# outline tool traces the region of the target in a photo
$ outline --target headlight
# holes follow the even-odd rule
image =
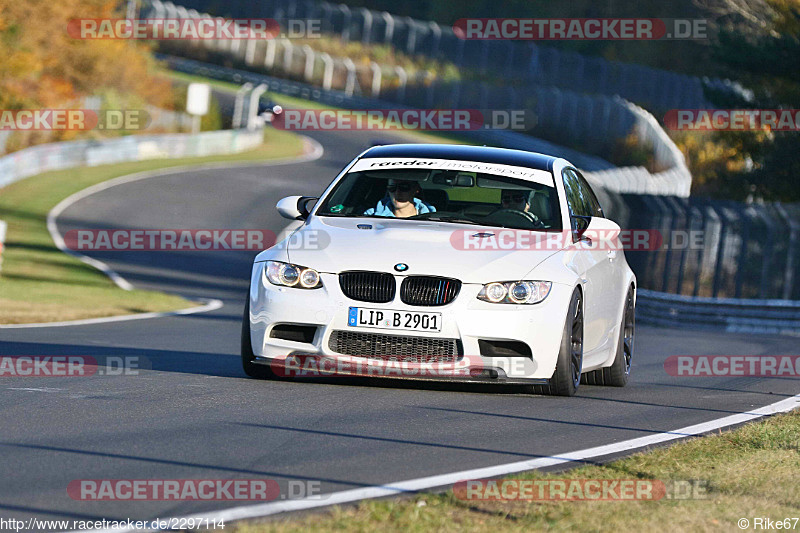
[[[267,280],[274,285],[307,289],[313,289],[320,288],[322,284],[320,276],[318,272],[312,269],[292,264],[274,261],[267,261],[264,271],[264,275]]]
[[[553,283],[544,281],[515,281],[513,282],[495,282],[484,285],[478,295],[478,299],[492,303],[517,304],[534,304],[539,303],[547,297]]]

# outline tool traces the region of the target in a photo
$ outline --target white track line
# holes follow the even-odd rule
[[[281,501],[231,508],[213,512],[185,516],[177,519],[190,518],[211,522],[223,520],[226,524],[233,521],[259,518],[282,513],[306,510],[340,504],[354,503],[361,500],[379,498],[452,485],[460,481],[475,479],[484,479],[569,463],[597,458],[698,435],[744,423],[766,416],[790,411],[800,406],[800,394],[751,411],[729,416],[663,433],[656,434],[601,446],[547,457],[414,479],[320,495],[314,497],[288,501]],[[131,529],[110,530],[111,531],[143,531]]]
[[[306,154],[296,157],[283,158],[265,161],[239,162],[224,162],[195,165],[176,166],[154,171],[141,172],[118,177],[86,188],[64,199],[48,213],[47,228],[57,248],[64,253],[72,256],[104,273],[120,288],[127,291],[134,290],[133,285],[104,262],[84,255],[68,248],[57,227],[57,218],[68,208],[75,203],[93,194],[120,185],[146,179],[184,172],[199,170],[273,166],[310,162],[322,157],[324,150],[320,143],[308,137],[303,137],[304,145],[310,150]],[[204,305],[171,312],[153,313],[146,313],[70,321],[44,323],[0,325],[0,329],[14,329],[86,325],[145,319],[158,318],[207,312],[221,308],[223,304],[219,299],[203,300]]]

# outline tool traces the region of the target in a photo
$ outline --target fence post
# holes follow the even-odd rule
[[[384,44],[391,44],[393,39],[394,29],[395,23],[394,18],[389,12],[383,11],[381,15],[385,22]]]
[[[1,220],[0,221],[0,271],[2,271],[2,259],[5,240],[7,228],[7,223]]]
[[[343,17],[343,21],[342,32],[340,37],[343,42],[347,43],[350,39],[350,30],[352,19],[352,13],[350,9],[347,5],[343,4],[339,4],[338,8],[342,13]]]
[[[247,120],[247,129],[251,131],[256,129],[256,119],[258,115],[258,108],[259,100],[262,94],[265,93],[268,87],[266,84],[260,84],[250,93]]]
[[[371,91],[372,97],[377,98],[380,96],[381,88],[381,67],[374,61],[370,63],[370,68],[372,72],[372,78]]]
[[[430,57],[434,59],[438,58],[442,32],[441,27],[434,21],[429,21],[429,28],[433,34]]]
[[[276,43],[276,39],[268,39],[266,42],[266,46],[264,64],[265,67],[270,70],[273,68],[275,60],[277,44]]]
[[[778,212],[790,229],[789,236],[789,243],[787,249],[787,259],[784,274],[784,282],[782,294],[782,298],[787,300],[791,299],[793,290],[795,268],[794,264],[795,253],[797,249],[798,241],[798,230],[800,226],[797,221],[789,215],[781,203],[776,202],[775,207]]]
[[[759,298],[764,299],[770,298],[769,292],[769,283],[774,254],[775,235],[777,231],[776,224],[763,207],[759,207],[753,206],[757,216],[762,219],[767,229],[766,241],[762,243],[762,258],[763,256],[761,275],[761,280],[759,288]]]
[[[331,90],[333,73],[334,68],[334,64],[333,60],[329,54],[325,53],[321,53],[320,57],[324,64],[323,81],[323,89],[327,91]]]
[[[345,90],[345,94],[348,96],[353,96],[355,87],[356,77],[356,69],[354,64],[352,60],[348,57],[343,60],[345,67],[347,70],[347,74]]]
[[[410,17],[405,17],[407,28],[407,34],[406,51],[409,55],[413,55],[415,53],[416,43],[416,37],[417,27],[416,23],[414,19]]]
[[[293,59],[293,51],[294,47],[288,39],[282,37],[281,42],[283,49],[283,61],[282,68],[284,72],[289,73],[291,72],[291,70]]]
[[[408,77],[406,72],[404,68],[400,66],[395,66],[395,72],[398,78],[399,84],[398,82],[397,99],[398,103],[402,103],[405,99],[405,93],[407,82]]]
[[[363,23],[361,40],[363,44],[371,44],[371,38],[373,22],[373,16],[371,10],[363,7],[359,9],[362,15],[362,19]]]
[[[304,76],[305,80],[309,82],[312,80],[316,54],[312,48],[308,45],[305,45],[301,48],[305,55],[305,59]]]
[[[243,85],[237,90],[235,100],[232,123],[232,129],[241,129],[245,93],[249,91],[253,88],[252,84],[248,82]]]

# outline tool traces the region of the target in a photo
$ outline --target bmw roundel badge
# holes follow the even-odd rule
[[[399,272],[404,272],[408,270],[409,268],[408,264],[403,263],[399,263],[395,265],[394,264],[394,269]]]

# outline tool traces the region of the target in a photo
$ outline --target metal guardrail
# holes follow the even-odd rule
[[[704,83],[699,78],[644,66],[603,59],[529,42],[493,40],[465,40],[458,38],[451,27],[431,21],[333,3],[302,0],[263,0],[256,4],[248,0],[229,0],[223,4],[204,0],[177,0],[184,9],[200,11],[216,10],[215,14],[241,18],[257,16],[279,20],[292,19],[320,20],[322,33],[337,35],[344,42],[359,41],[365,44],[389,44],[410,56],[423,56],[433,59],[442,59],[463,67],[526,83],[537,82],[582,93],[591,93],[622,97],[659,111],[675,108],[703,108],[710,107],[704,95]],[[733,89],[716,80],[710,80],[718,90]]]
[[[635,229],[652,229],[658,231],[668,246],[652,251],[625,251],[628,262],[637,274],[640,287],[661,292],[697,297],[758,299],[763,300],[800,300],[798,277],[800,266],[800,204],[763,203],[753,204],[693,197],[689,198],[649,195],[615,195],[606,192],[603,199],[609,215],[623,227]]]
[[[94,166],[129,161],[163,158],[195,157],[236,153],[258,147],[263,141],[263,131],[224,130],[189,134],[138,135],[102,140],[86,140],[62,142],[39,145],[14,152],[0,158],[0,188],[22,179],[44,172],[82,166]]]
[[[691,184],[691,175],[678,148],[660,127],[657,120],[645,110],[618,97],[582,93],[537,82],[552,80],[532,78],[519,88],[507,83],[491,86],[483,82],[460,81],[443,83],[435,79],[408,85],[404,82],[393,90],[372,92],[381,98],[366,98],[354,92],[354,70],[347,75],[344,91],[336,91],[325,78],[315,80],[313,75],[318,57],[326,57],[306,46],[298,64],[293,66],[295,46],[282,39],[285,54],[276,54],[277,45],[259,47],[255,40],[248,40],[247,47],[234,39],[220,39],[200,43],[240,67],[273,71],[275,57],[283,57],[282,76],[291,78],[294,66],[299,67],[298,74],[306,83],[294,80],[300,90],[312,95],[316,101],[334,100],[337,106],[355,109],[381,109],[392,103],[394,107],[488,109],[533,109],[539,122],[530,133],[541,139],[525,143],[523,136],[479,134],[493,144],[513,142],[513,147],[542,152],[541,138],[546,138],[551,149],[559,144],[576,143],[584,147],[584,152],[603,154],[614,148],[616,142],[633,132],[641,145],[654,151],[656,165],[662,170],[652,173],[643,167],[630,167],[621,172],[615,172],[610,164],[603,167],[610,171],[587,177],[613,191],[688,196]],[[171,18],[203,18],[211,15],[159,0],[149,0],[142,10],[142,16],[167,16]],[[297,6],[275,18],[303,16],[302,10],[314,10],[312,2],[301,8]],[[199,47],[187,45],[171,51],[183,55],[195,56],[200,52]],[[240,80],[256,83],[245,69],[224,78],[235,82],[237,75]],[[596,165],[582,163],[583,156],[573,154],[572,161],[590,171],[603,170]],[[266,83],[262,77],[258,83]]]
[[[800,336],[800,301],[778,300],[753,300],[729,298],[710,298],[675,295],[639,289],[637,293],[636,320],[641,323],[667,327],[710,329],[721,329],[733,333],[762,333]]]
[[[626,192],[688,196],[691,183],[691,176],[679,150],[658,125],[657,121],[646,111],[618,98],[618,105],[625,106],[637,131],[648,137],[657,138],[672,145],[662,150],[661,165],[674,165],[666,171],[651,173],[642,167],[628,167],[618,168],[603,159],[538,138],[508,130],[484,129],[460,133],[466,138],[475,142],[556,155],[566,158],[586,171],[587,179],[613,192]],[[159,55],[173,70],[236,83],[266,84],[269,91],[322,103],[329,106],[350,109],[392,109],[405,108],[405,104],[359,96],[349,96],[340,91],[322,89],[306,83],[278,78],[245,70],[230,68],[180,57]],[[570,107],[575,113],[582,109]],[[453,108],[452,102],[445,107]]]

